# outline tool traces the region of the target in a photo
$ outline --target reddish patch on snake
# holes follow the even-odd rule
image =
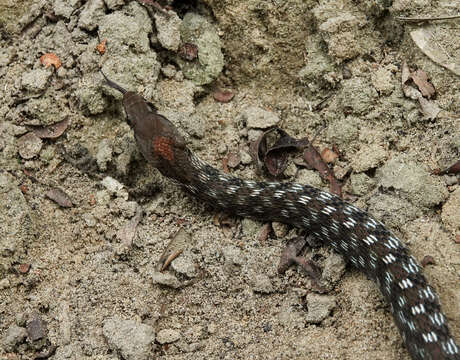
[[[174,159],[174,154],[172,146],[172,139],[171,139],[167,137],[160,136],[156,136],[153,140],[154,149],[155,153],[161,156],[165,159],[169,161],[173,161]]]

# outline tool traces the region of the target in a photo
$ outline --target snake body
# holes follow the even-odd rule
[[[183,138],[171,122],[159,114],[138,94],[124,90],[106,78],[108,84],[124,93],[123,104],[138,145],[144,157],[165,176],[171,179],[196,197],[223,211],[241,216],[286,223],[308,231],[323,243],[330,246],[377,283],[385,299],[389,304],[395,321],[411,357],[418,360],[460,360],[459,348],[449,330],[446,317],[441,310],[439,298],[422,273],[422,269],[399,239],[392,234],[383,224],[358,208],[329,193],[310,186],[292,183],[260,182],[245,180],[223,173],[202,161],[186,146]]]

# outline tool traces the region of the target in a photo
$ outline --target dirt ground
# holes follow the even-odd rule
[[[320,262],[327,293],[318,294],[308,276],[294,265],[283,276],[276,271],[285,243],[303,232],[274,222],[269,237],[259,237],[264,224],[250,219],[227,218],[181,191],[146,164],[138,150],[123,111],[120,94],[104,85],[99,69],[124,88],[140,93],[181,129],[191,148],[203,159],[219,169],[231,158],[230,174],[249,179],[267,179],[266,175],[257,173],[249,155],[249,144],[274,123],[296,138],[308,137],[320,151],[327,148],[339,155],[329,164],[343,184],[344,197],[385,223],[425,265],[425,274],[439,295],[454,336],[460,340],[460,176],[438,173],[460,159],[460,20],[405,22],[396,17],[430,17],[460,14],[460,3],[449,1],[243,0],[161,1],[164,10],[154,8],[149,1],[103,0],[3,2],[0,6],[0,348],[0,359],[32,359],[37,356],[63,359],[409,359],[388,307],[374,284],[328,248],[308,249],[304,255]],[[293,156],[282,180],[308,183],[328,191],[330,185],[301,163],[301,151]],[[433,61],[413,40],[419,30],[429,35],[429,45],[439,50]],[[182,251],[166,270],[159,272],[158,263],[166,249]],[[444,57],[456,66],[452,71],[436,63]],[[413,77],[401,84],[404,63]],[[229,102],[227,96],[226,89],[235,95]]]

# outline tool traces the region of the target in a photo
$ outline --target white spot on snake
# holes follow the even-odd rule
[[[233,194],[237,191],[239,187],[238,187],[234,185],[231,185],[227,187],[226,192],[231,195],[232,194]]]
[[[348,221],[344,222],[344,224],[346,227],[350,229],[355,226],[357,222],[352,218],[350,217]]]
[[[444,326],[445,320],[444,315],[441,313],[433,313],[435,314],[428,315],[430,319],[433,324],[439,326],[440,328],[443,324]]]
[[[321,211],[327,215],[331,214],[337,210],[336,208],[328,205],[324,207]]]
[[[420,305],[416,305],[412,307],[411,306],[411,311],[413,315],[416,315],[425,313],[425,309],[423,304],[418,304]]]
[[[399,248],[400,244],[399,240],[391,236],[390,236],[388,240],[388,242],[390,246],[391,248],[392,246],[392,248],[397,250]]]
[[[263,190],[261,189],[253,189],[250,195],[250,197],[258,197]]]
[[[318,199],[324,202],[328,200],[332,199],[332,195],[326,192],[321,191],[319,195]]]
[[[404,279],[398,284],[401,288],[402,289],[412,288],[414,286],[410,279]]]
[[[209,181],[210,178],[208,174],[201,172],[200,174],[199,172],[199,177],[201,181],[205,182]]]
[[[355,266],[356,267],[358,267],[358,263],[355,257],[353,256],[351,256],[350,259]]]
[[[371,234],[369,235],[365,238],[363,240],[367,245],[371,245],[379,240],[373,235]]]
[[[391,253],[386,256],[382,258],[382,259],[385,264],[389,264],[395,261],[396,261],[396,259],[393,255],[393,253],[392,255]]]
[[[385,281],[386,283],[391,284],[392,283],[394,279],[391,273],[389,272],[385,272]]]
[[[422,334],[422,336],[425,342],[437,342],[438,339],[436,334],[432,331],[431,332],[424,334]]]
[[[289,213],[286,209],[282,209],[284,210],[281,210],[281,214],[285,217],[288,218],[290,216]]]
[[[411,331],[415,331],[416,329],[416,327],[413,321],[409,321],[408,320],[407,325]]]
[[[218,175],[219,180],[225,182],[229,181],[230,177],[223,174],[219,174],[219,177]]]
[[[401,308],[405,306],[406,302],[406,301],[405,297],[401,295],[401,297],[400,295],[397,301],[398,301],[398,304]]]
[[[290,191],[295,192],[299,192],[304,190],[304,186],[303,186],[300,184],[299,184],[293,183],[295,184],[291,184],[291,186],[289,190]]]
[[[336,234],[339,234],[340,230],[339,225],[337,221],[333,219],[331,225],[331,227]]]
[[[433,301],[436,299],[436,295],[433,292],[429,286],[428,286],[424,289],[420,289],[419,292],[419,296],[422,300],[423,299],[425,298],[431,300],[429,301]]]
[[[441,345],[445,353],[446,352],[448,354],[457,354],[459,349],[451,337],[448,341],[442,342],[441,341]]]
[[[370,228],[375,229],[377,224],[375,220],[371,218],[370,217],[368,221],[365,225],[365,226],[368,230]]]
[[[301,203],[305,205],[311,200],[311,197],[304,195],[300,196],[297,200],[300,204]]]
[[[277,198],[281,198],[285,196],[286,192],[285,194],[285,191],[281,190],[276,190],[274,193],[273,197]]]
[[[310,227],[310,220],[306,217],[302,217],[302,222],[305,226],[306,227]]]

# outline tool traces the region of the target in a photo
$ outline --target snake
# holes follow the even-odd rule
[[[459,346],[450,332],[446,316],[442,311],[439,297],[423,275],[421,267],[402,242],[382,223],[365,212],[335,195],[308,185],[285,182],[261,182],[242,179],[220,171],[203,161],[187,147],[185,139],[173,123],[157,112],[156,108],[139,94],[127,90],[105,77],[105,84],[123,93],[123,105],[128,123],[133,130],[135,139],[143,157],[166,177],[182,187],[187,192],[220,210],[238,216],[285,223],[307,231],[322,244],[330,246],[350,263],[376,282],[389,307],[409,354],[415,360],[460,360]]]

